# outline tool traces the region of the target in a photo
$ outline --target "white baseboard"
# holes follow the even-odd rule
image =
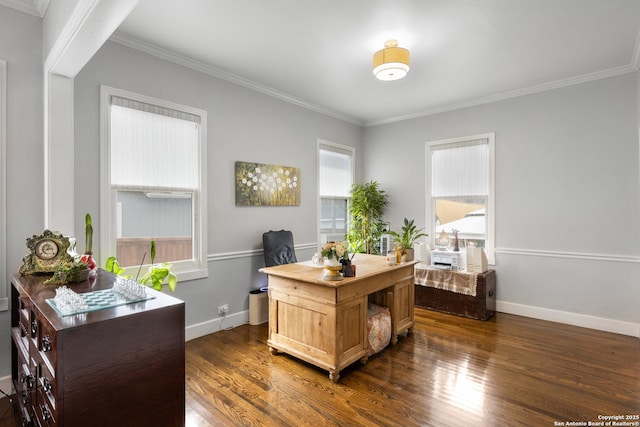
[[[502,301],[496,301],[496,310],[500,312],[571,325],[636,337],[640,339],[640,324],[598,317],[576,313],[567,312],[545,308]],[[225,329],[233,328],[249,322],[249,311],[236,313],[186,327],[184,340],[189,341]],[[7,382],[10,388],[10,376]]]
[[[12,385],[12,380],[11,375],[7,375],[9,376],[0,377],[0,390],[10,395],[14,393]],[[0,394],[0,398],[6,397],[4,395]]]
[[[567,312],[545,308],[525,305],[502,301],[496,301],[496,310],[500,312],[517,315],[566,324],[630,336],[640,338],[640,324],[635,323],[603,318],[576,313]]]
[[[186,327],[185,332],[185,341],[189,341],[221,330],[233,328],[249,322],[249,311],[243,311],[238,313],[228,314],[227,316],[221,317]]]

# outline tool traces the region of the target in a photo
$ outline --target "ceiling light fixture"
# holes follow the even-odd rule
[[[397,80],[406,76],[409,70],[409,51],[398,46],[397,40],[391,39],[385,42],[385,48],[378,51],[373,55],[373,73],[379,80],[388,81]]]

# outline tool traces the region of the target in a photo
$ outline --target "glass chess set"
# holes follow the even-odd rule
[[[117,277],[115,283],[111,289],[106,289],[82,293],[77,293],[65,285],[56,289],[56,297],[45,300],[61,315],[64,316],[95,311],[152,299],[156,297],[147,295],[146,287],[133,280]]]

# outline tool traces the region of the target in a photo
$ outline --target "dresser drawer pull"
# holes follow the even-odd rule
[[[42,344],[43,350],[44,352],[48,352],[52,350],[52,343],[51,339],[49,335],[45,335],[42,340]]]
[[[33,320],[31,323],[31,334],[32,338],[35,338],[37,331],[37,324],[36,320]]]
[[[26,391],[22,391],[21,394],[23,404],[27,405],[30,401],[30,394]]]
[[[42,404],[44,405],[41,405],[41,408],[43,416],[43,420],[48,420],[52,418],[52,415],[47,405],[46,404]]]
[[[27,375],[26,377],[26,381],[27,389],[32,389],[35,385],[35,377],[32,375]]]
[[[21,374],[20,379],[21,383],[26,384],[27,389],[30,389],[34,387],[35,383],[35,378],[33,375],[29,374],[23,374],[25,373]]]

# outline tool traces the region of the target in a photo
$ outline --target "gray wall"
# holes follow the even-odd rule
[[[0,59],[7,61],[7,93],[6,166],[6,205],[7,209],[6,222],[7,264],[7,274],[18,270],[22,258],[26,253],[26,238],[43,230],[43,86],[42,63],[42,32],[40,19],[0,5]],[[11,361],[10,348],[10,318],[9,311],[0,312],[0,378],[9,374]],[[9,286],[9,279],[3,275],[0,279],[0,286]]]
[[[424,142],[431,140],[495,131],[497,159],[496,231],[498,296],[503,309],[525,313],[529,308],[579,314],[623,322],[640,323],[638,311],[640,264],[632,261],[640,255],[640,189],[638,141],[640,78],[638,73],[408,121],[363,129],[109,42],[75,79],[75,218],[91,212],[99,229],[99,84],[104,84],[203,109],[208,112],[208,140],[209,208],[208,225],[209,279],[181,283],[175,295],[187,302],[187,324],[191,327],[216,319],[216,307],[227,302],[231,314],[247,310],[247,292],[265,283],[257,269],[262,266],[261,233],[269,229],[290,228],[303,249],[298,256],[310,259],[316,239],[316,138],[356,146],[356,181],[378,180],[389,194],[391,205],[387,218],[397,227],[405,215],[424,225]],[[16,271],[25,252],[25,238],[43,230],[43,131],[42,20],[0,5],[0,58],[8,62],[7,139],[7,270]],[[233,172],[235,160],[282,164],[302,168],[302,203],[300,207],[240,208],[234,204]],[[9,345],[0,345],[0,379],[10,373]],[[9,343],[10,313],[0,311],[0,342]],[[75,236],[84,236],[82,221],[77,222]],[[599,254],[607,255],[607,260],[598,261]]]
[[[256,270],[263,266],[261,233],[269,230],[292,229],[296,245],[309,245],[298,254],[302,259],[311,259],[316,242],[317,200],[317,154],[316,142],[318,138],[356,147],[356,154],[361,152],[361,128],[220,80],[114,43],[108,42],[75,78],[75,126],[76,156],[75,216],[82,219],[87,211],[92,213],[96,230],[100,227],[99,204],[99,88],[102,84],[202,109],[207,111],[208,175],[208,227],[209,279],[180,283],[174,295],[186,301],[187,326],[217,319],[217,305],[229,304],[229,313],[237,313],[248,309],[248,292],[265,284],[267,278]],[[301,171],[302,201],[299,207],[235,207],[234,168],[237,160],[299,167]],[[82,224],[77,224],[75,236],[83,236]],[[97,253],[99,260],[111,255]],[[100,248],[100,241],[95,241],[94,248]]]
[[[640,324],[640,290],[638,286],[640,246],[640,207],[638,132],[638,77],[636,73],[556,90],[396,123],[365,129],[364,178],[379,180],[390,195],[388,219],[396,229],[404,217],[415,218],[419,224],[425,224],[425,141],[496,131],[496,267],[498,284],[497,297],[506,310],[537,308],[562,311]],[[610,261],[597,261],[603,255]]]

